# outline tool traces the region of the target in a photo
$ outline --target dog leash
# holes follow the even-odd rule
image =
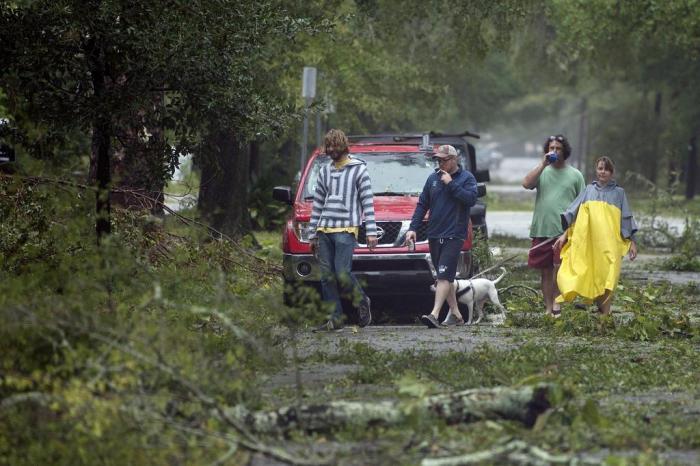
[[[505,259],[498,263],[486,269],[471,277],[470,279],[476,278],[490,271],[519,256],[519,253]],[[528,250],[528,255],[532,251],[544,245],[556,240],[559,237],[552,237],[533,247]]]
[[[486,269],[471,277],[470,276],[470,280],[478,277],[492,270],[517,257],[518,257],[519,253],[505,259],[498,263]]]
[[[528,250],[528,253],[540,247],[553,241],[555,241],[560,237],[552,237],[533,247]]]

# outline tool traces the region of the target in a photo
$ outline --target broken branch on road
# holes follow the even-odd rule
[[[540,384],[516,388],[502,387],[472,389],[450,394],[431,396],[410,404],[409,410],[401,400],[388,400],[372,402],[352,401],[338,401],[315,405],[291,406],[278,409],[274,411],[247,411],[242,405],[232,409],[231,416],[243,422],[251,432],[266,433],[282,433],[297,429],[309,432],[325,432],[349,426],[397,425],[402,423],[412,416],[433,416],[442,419],[449,424],[476,422],[487,419],[503,419],[519,421],[528,426],[534,425],[537,417],[551,407],[555,387],[551,384]]]

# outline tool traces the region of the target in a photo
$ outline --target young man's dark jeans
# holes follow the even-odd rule
[[[356,245],[355,235],[346,232],[334,233],[328,233],[318,232],[318,259],[320,264],[322,297],[324,301],[334,303],[335,307],[331,316],[331,320],[336,323],[341,323],[343,316],[341,301],[341,296],[346,297],[354,302],[358,295],[362,301],[367,298],[359,283],[351,273],[353,252]]]

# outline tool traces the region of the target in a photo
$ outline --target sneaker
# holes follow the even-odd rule
[[[429,328],[439,328],[440,326],[439,321],[431,314],[427,314],[429,315],[422,315],[420,319],[423,324],[424,324]]]
[[[449,312],[447,316],[441,324],[443,326],[464,326],[465,322],[463,318],[456,318],[456,316],[450,312]]]
[[[360,302],[358,308],[358,323],[359,327],[365,327],[370,324],[372,319],[371,312],[370,308],[371,302],[369,297],[364,297]]]
[[[313,329],[312,331],[315,332],[321,332],[339,330],[343,328],[343,325],[337,322],[332,319],[329,319],[328,321]]]
[[[450,312],[449,311],[446,317],[441,324],[443,326],[452,326],[456,325],[457,320],[455,316],[455,315]]]

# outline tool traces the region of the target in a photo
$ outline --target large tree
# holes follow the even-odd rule
[[[636,169],[640,167],[646,176],[656,182],[657,173],[668,167],[678,169],[685,165],[687,169],[688,198],[693,196],[697,160],[686,154],[688,146],[700,132],[700,109],[697,105],[700,95],[697,77],[700,73],[700,2],[677,0],[604,1],[555,0],[548,2],[547,15],[556,39],[551,43],[549,57],[556,67],[574,77],[598,80],[599,84],[594,92],[604,96],[608,104],[606,111],[619,122],[614,129],[607,125],[598,129],[609,134],[599,139],[599,147],[606,150],[616,138],[618,145],[625,145],[626,159],[623,166]],[[629,90],[636,92],[635,102],[624,105],[632,94]]]
[[[289,68],[297,73],[288,79],[292,96],[298,96],[298,73],[303,64],[318,66],[320,74],[319,89],[320,101],[327,95],[333,100],[337,111],[333,121],[352,132],[409,131],[433,129],[456,130],[471,126],[485,126],[497,115],[493,108],[510,98],[514,91],[507,79],[494,81],[501,64],[498,60],[487,60],[488,53],[507,50],[512,38],[512,32],[527,18],[533,2],[506,0],[496,2],[481,0],[459,1],[450,0],[434,1],[409,0],[398,4],[391,0],[369,1],[338,1],[334,12],[338,26],[331,37],[311,36],[305,42],[306,48],[297,55],[296,67]]]
[[[242,141],[258,126],[273,126],[285,117],[279,105],[267,104],[267,94],[256,91],[250,59],[271,35],[289,36],[305,24],[290,17],[274,2],[222,0],[167,0],[143,3],[125,0],[0,1],[0,55],[4,58],[0,71],[0,87],[6,92],[9,115],[22,113],[57,132],[78,129],[91,138],[96,182],[96,229],[99,238],[110,232],[110,190],[112,183],[112,156],[116,137],[129,135],[132,139],[155,140],[154,149],[138,153],[151,159],[145,162],[155,179],[164,179],[176,163],[178,153],[191,151],[210,135],[229,131]],[[151,128],[159,128],[155,137]]]
[[[399,4],[389,0],[371,1],[347,0],[304,2],[300,15],[320,14],[335,25],[332,34],[307,35],[294,42],[278,45],[291,52],[264,60],[265,72],[278,87],[277,91],[301,108],[305,105],[300,95],[302,66],[315,66],[318,70],[316,101],[320,105],[312,108],[311,122],[315,112],[324,112],[330,103],[335,112],[324,116],[322,127],[340,127],[349,133],[404,132],[436,130],[484,129],[502,116],[501,108],[520,91],[517,83],[510,79],[509,63],[499,51],[506,52],[516,29],[526,20],[534,2],[509,0],[494,2],[482,0],[458,1],[451,0],[427,1],[410,0]],[[267,148],[291,174],[298,169],[298,144],[300,129],[297,124],[277,148]]]

